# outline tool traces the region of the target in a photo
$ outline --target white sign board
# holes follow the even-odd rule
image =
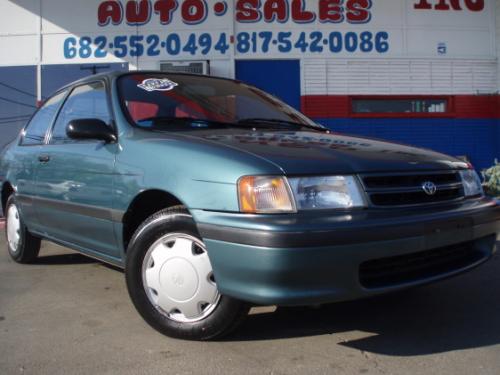
[[[42,63],[71,63],[125,61],[137,66],[144,62],[164,60],[220,60],[238,58],[372,58],[427,57],[493,58],[496,54],[495,41],[494,1],[482,0],[227,0],[216,1],[196,0],[5,0],[0,6],[0,45],[2,49],[0,64],[32,63],[37,50],[30,38],[42,38],[43,48]],[[15,41],[21,34],[28,39],[24,44]],[[41,36],[37,34],[39,20],[41,24]]]

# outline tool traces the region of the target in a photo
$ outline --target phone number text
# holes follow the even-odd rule
[[[263,31],[259,32],[242,32],[237,35],[236,42],[236,51],[240,54],[263,53],[328,53],[332,54],[345,53],[353,53],[357,52],[368,53],[374,52],[382,54],[389,52],[389,34],[384,31],[373,33],[369,31],[357,32],[340,32],[336,31],[328,33],[324,33],[319,31],[305,32],[280,32]]]
[[[93,57],[96,58],[103,58],[107,57],[109,53],[119,58],[148,56],[152,57],[162,55],[177,56],[182,54],[195,55],[199,54],[204,55],[215,52],[224,56],[230,47],[228,38],[226,33],[222,33],[218,35],[214,35],[207,33],[196,34],[192,33],[185,36],[181,36],[176,33],[171,33],[164,37],[157,35],[144,35],[116,36],[112,39],[105,36],[97,36],[93,38],[86,36],[80,38],[70,37],[64,40],[64,57],[67,59],[80,58],[84,59]]]
[[[157,56],[202,55],[226,55],[231,47],[232,39],[225,33],[216,34],[206,33],[180,35],[176,33],[171,33],[163,37],[158,35],[123,35],[110,38],[106,36],[97,36],[69,37],[64,40],[63,52],[66,59],[106,58],[109,53],[119,58],[148,56],[153,57]],[[353,53],[374,53],[383,54],[388,52],[390,48],[388,32],[383,31],[374,33],[369,31],[357,32],[340,32],[336,31],[325,33],[319,31],[303,32],[283,32],[262,31],[258,32],[239,32],[234,41],[236,53],[240,55],[253,54],[326,54]]]

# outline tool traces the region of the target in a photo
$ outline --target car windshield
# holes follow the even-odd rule
[[[225,127],[291,129],[309,128],[322,130],[323,128],[296,110],[273,96],[245,83],[224,79],[202,76],[175,74],[132,74],[121,77],[118,84],[121,101],[134,125],[145,129],[156,130],[180,130]]]

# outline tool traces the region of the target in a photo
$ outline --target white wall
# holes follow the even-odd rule
[[[303,63],[303,95],[315,95],[370,94],[463,94],[492,93],[497,90],[497,62],[493,59],[487,60],[469,59],[379,59],[370,61],[339,59],[305,59]]]
[[[495,0],[496,2],[496,34],[497,56],[497,75],[498,81],[497,90],[500,94],[500,0]]]
[[[14,2],[3,0],[0,3],[0,66],[21,65],[31,65],[36,64],[39,60],[39,19],[38,14],[41,0],[21,0]]]
[[[464,0],[460,0],[461,10],[418,10],[413,6],[421,0],[373,0],[366,23],[352,23],[345,19],[338,23],[323,23],[318,20],[319,0],[306,0],[306,10],[316,12],[316,21],[302,24],[289,17],[284,23],[259,21],[249,23],[235,22],[236,0],[227,0],[228,12],[218,17],[213,10],[214,1],[207,1],[209,11],[207,19],[194,26],[182,21],[180,14],[181,0],[170,25],[162,25],[154,12],[146,24],[138,27],[122,22],[118,25],[98,26],[97,11],[101,0],[0,0],[0,66],[17,65],[115,62],[128,62],[132,69],[139,68],[156,69],[160,60],[210,60],[214,74],[232,76],[234,59],[251,59],[298,58],[302,60],[303,74],[302,88],[304,94],[391,93],[479,93],[495,92],[500,88],[499,63],[497,58],[500,54],[500,0],[485,0],[485,8],[479,12],[466,9]],[[193,32],[197,37],[206,32],[212,34],[213,44],[221,33],[237,37],[240,32],[251,33],[273,32],[273,38],[267,53],[261,48],[263,41],[258,38],[258,47],[245,53],[237,50],[233,43],[224,55],[213,50],[204,56],[199,47],[194,55],[184,51],[174,57],[168,55],[162,46],[160,56],[133,57],[129,53],[124,57],[115,57],[116,47],[111,47],[117,36],[145,35],[158,35],[162,41],[173,32],[181,36],[183,45]],[[382,52],[372,48],[368,53],[359,47],[354,51],[347,51],[345,47],[339,52],[331,52],[327,44],[331,32],[338,32],[343,37],[352,32],[360,39],[362,33],[371,33],[372,38],[381,33],[388,33],[390,49]],[[106,57],[95,57],[96,44],[92,45],[92,55],[68,58],[64,53],[67,38],[75,38],[78,44],[84,36],[94,39],[104,35]],[[323,52],[301,51],[298,47],[285,52],[279,50],[278,33],[289,32],[294,43],[304,31],[308,37],[315,32],[323,33],[319,44]],[[434,5],[440,0],[427,0]],[[127,0],[119,0],[124,8]]]
[[[496,92],[500,87],[500,60],[496,57],[500,55],[500,0],[485,0],[485,8],[482,12],[458,11],[415,10],[413,6],[419,1],[407,0],[405,9],[399,18],[403,22],[400,34],[397,38],[397,44],[401,43],[401,53],[393,54],[388,58],[378,57],[372,58],[368,61],[355,58],[335,58],[323,59],[307,57],[302,60],[303,85],[302,95],[383,94],[484,94]],[[446,54],[437,54],[437,47],[442,42],[446,47]],[[429,0],[429,4],[439,2]]]

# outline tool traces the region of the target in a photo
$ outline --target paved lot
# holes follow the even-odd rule
[[[59,247],[45,243],[38,265],[17,265],[8,258],[2,233],[0,240],[0,374],[191,374],[251,373],[260,374],[475,374],[498,374],[500,369],[500,261],[498,256],[488,264],[466,275],[437,284],[406,292],[374,299],[326,306],[319,309],[279,309],[275,312],[262,312],[251,315],[238,332],[220,342],[198,343],[169,339],[150,329],[137,314],[128,298],[122,272]]]

